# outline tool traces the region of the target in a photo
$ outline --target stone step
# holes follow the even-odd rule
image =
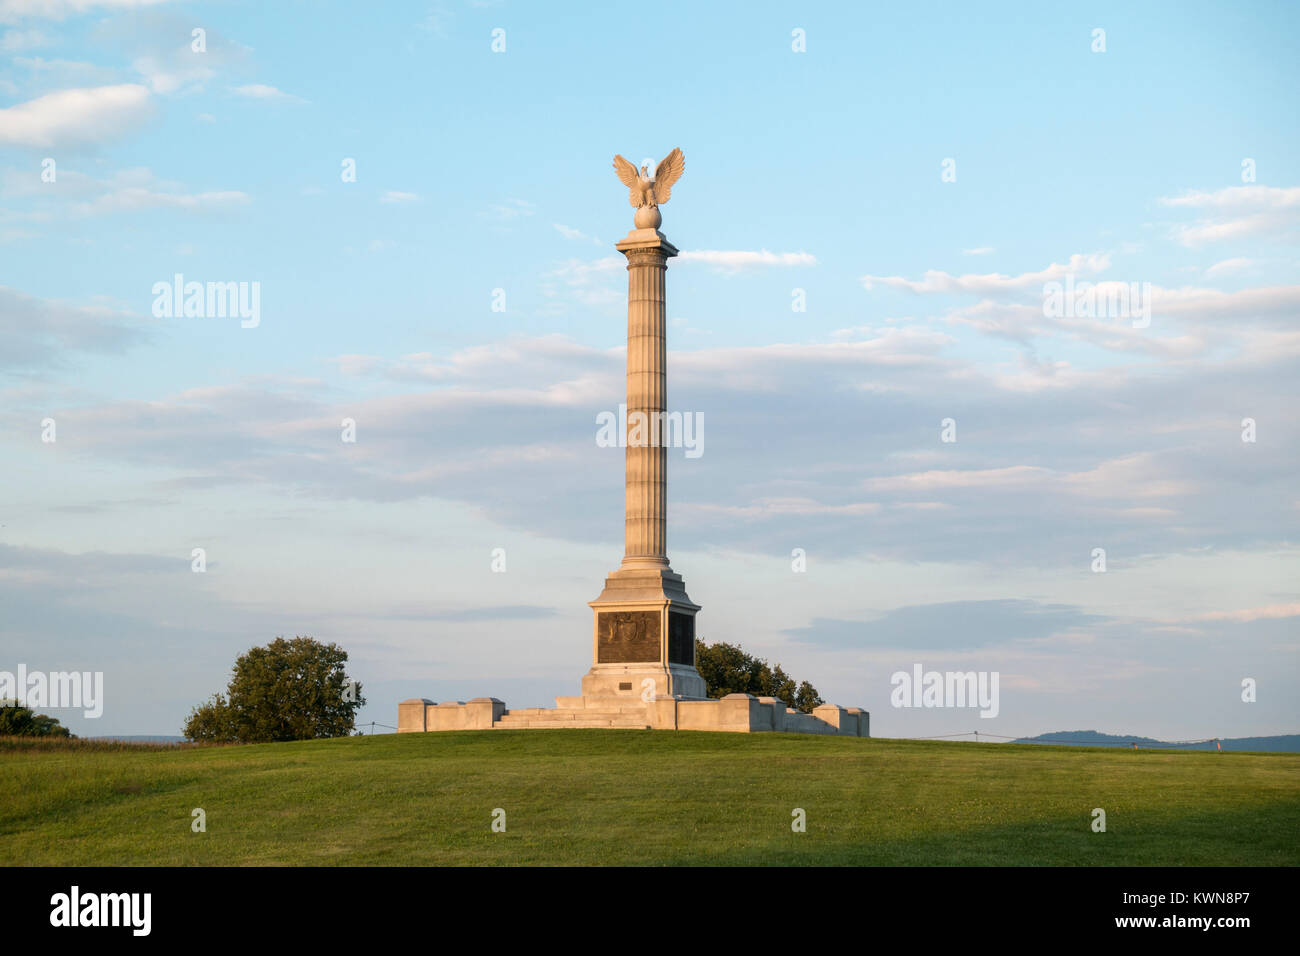
[[[643,722],[617,718],[601,719],[581,719],[554,721],[556,720],[530,719],[511,721],[498,720],[493,725],[494,729],[650,729],[649,725]]]
[[[577,721],[619,721],[631,724],[643,724],[647,722],[644,715],[594,712],[532,714],[518,714],[509,712],[498,718],[497,723],[512,724],[524,722],[543,722],[565,724]]]
[[[577,708],[515,708],[505,711],[503,716],[549,717],[558,716],[578,716],[634,714],[638,715],[646,713],[646,707],[607,707]]]
[[[642,700],[638,697],[556,697],[556,709],[561,711],[580,710],[593,710],[603,712],[610,711],[628,713],[643,713],[649,703]]]

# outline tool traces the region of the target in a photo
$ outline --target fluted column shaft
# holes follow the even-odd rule
[[[628,419],[625,456],[625,553],[622,566],[667,567],[666,530],[666,504],[667,450],[663,443],[662,417],[666,409],[666,314],[665,281],[667,259],[676,249],[654,247],[624,250],[628,263],[627,415]]]

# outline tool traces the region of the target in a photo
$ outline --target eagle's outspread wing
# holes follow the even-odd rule
[[[614,157],[613,165],[620,180],[630,188],[630,203],[634,208],[641,205],[642,195],[640,185],[640,177],[636,167],[620,155]]]
[[[680,177],[684,170],[684,156],[679,148],[674,148],[658,165],[654,179],[653,187],[655,198],[658,204],[666,203],[670,199],[672,186]]]

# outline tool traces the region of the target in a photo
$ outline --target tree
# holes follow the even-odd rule
[[[706,683],[708,695],[713,698],[721,698],[732,693],[747,693],[757,696],[775,697],[787,705],[808,714],[824,701],[810,682],[804,681],[796,686],[795,680],[784,672],[779,664],[772,668],[767,661],[747,654],[738,646],[721,642],[711,645],[696,639],[696,666]]]
[[[18,705],[17,700],[0,700],[0,736],[49,737],[61,737],[68,738],[72,736],[68,728],[62,726],[56,718],[36,713],[28,707]]]
[[[816,707],[826,702],[808,681],[802,681],[799,686],[794,696],[796,701],[792,706],[805,713],[809,713]]]
[[[349,655],[335,643],[323,644],[309,637],[277,638],[265,647],[255,647],[237,659],[225,695],[217,694],[191,712],[182,731],[186,738],[195,741],[253,743],[347,736],[354,731],[356,710],[365,703],[360,684],[348,680],[344,669]]]

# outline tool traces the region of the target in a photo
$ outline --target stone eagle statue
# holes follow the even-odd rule
[[[633,164],[620,155],[614,157],[613,164],[619,179],[630,189],[629,200],[632,207],[655,207],[669,201],[673,184],[679,179],[684,170],[684,156],[679,148],[674,148],[658,165],[653,180],[648,176],[648,165],[643,165],[639,173]]]

